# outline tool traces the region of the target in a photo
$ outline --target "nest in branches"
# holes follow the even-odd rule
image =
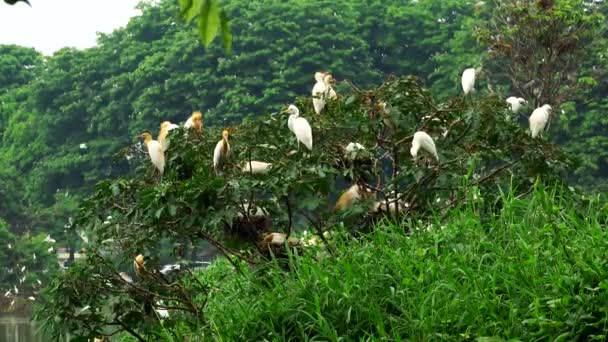
[[[264,216],[249,215],[249,217],[245,217],[244,215],[240,215],[233,220],[232,225],[226,224],[225,227],[225,232],[230,238],[245,242],[256,243],[267,233],[270,231],[271,221],[268,217]]]

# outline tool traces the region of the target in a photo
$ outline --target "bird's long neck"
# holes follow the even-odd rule
[[[222,152],[225,153],[227,152],[228,144],[228,139],[225,137],[223,137],[222,140]]]
[[[152,138],[149,136],[148,136],[144,138],[144,144],[146,147],[151,140],[152,142]]]

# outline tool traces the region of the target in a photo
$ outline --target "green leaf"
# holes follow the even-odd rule
[[[175,216],[177,211],[177,207],[174,205],[170,205],[169,208],[169,212],[171,216]]]
[[[160,218],[164,209],[164,207],[162,207],[158,209],[155,213],[155,217],[158,219]]]
[[[200,14],[203,0],[179,0],[180,4],[181,14],[182,19],[187,23],[189,23]]]
[[[205,47],[208,47],[217,34],[220,27],[220,21],[219,8],[216,0],[204,0],[201,9],[198,20],[199,31],[199,35],[202,42]]]
[[[221,10],[220,13],[220,22],[224,47],[226,50],[231,51],[232,47],[232,36],[230,24],[227,16],[225,12],[226,11]]]

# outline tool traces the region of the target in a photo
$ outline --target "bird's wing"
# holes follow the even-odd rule
[[[184,125],[184,127],[188,129],[192,127],[193,125],[193,121],[191,116],[189,119],[188,117],[188,119]]]
[[[322,97],[326,90],[326,86],[324,82],[317,82],[314,86],[312,90],[312,96],[315,97]]]
[[[306,119],[302,118],[297,118],[294,124],[294,130],[295,134],[299,141],[305,144],[310,151],[312,148],[312,129],[310,125]]]
[[[222,146],[222,140],[220,140],[216,145],[213,156],[213,165],[216,169],[220,161]]]
[[[164,168],[164,162],[165,162],[163,146],[157,141],[150,141],[148,144],[148,151],[150,155],[150,157],[154,165],[158,167],[161,172]]]

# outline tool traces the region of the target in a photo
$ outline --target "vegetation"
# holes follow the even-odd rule
[[[291,256],[291,270],[286,273],[276,262],[246,272],[245,278],[235,274],[227,262],[218,263],[200,275],[200,279],[219,289],[210,297],[206,312],[207,324],[196,333],[183,332],[181,336],[202,336],[201,340],[212,339],[224,341],[339,340],[434,340],[451,341],[474,340],[490,341],[517,340],[605,340],[608,329],[606,266],[607,254],[605,209],[593,200],[581,208],[573,205],[570,191],[545,189],[538,185],[530,198],[519,198],[508,193],[503,196],[503,208],[492,217],[483,216],[489,202],[481,200],[465,204],[449,212],[446,218],[437,217],[429,222],[410,222],[411,232],[404,234],[402,225],[383,224],[360,240],[345,235],[336,237],[332,243],[339,257],[317,256],[314,252]]]
[[[456,205],[483,196],[491,208],[502,200],[495,189],[512,187],[519,195],[527,193],[538,176],[548,182],[558,182],[568,160],[562,151],[548,143],[531,137],[512,120],[510,111],[501,99],[490,97],[467,101],[457,99],[438,104],[414,77],[390,78],[377,89],[354,92],[330,103],[322,115],[314,115],[310,98],[297,101],[303,116],[311,122],[314,134],[312,152],[299,147],[287,125],[287,117],[276,114],[247,120],[232,130],[230,162],[217,174],[213,171],[211,153],[220,136],[219,129],[207,129],[202,137],[179,129],[170,132],[166,171],[160,180],[147,160],[134,176],[102,182],[94,195],[81,206],[74,229],[86,229],[92,235],[86,260],[71,268],[53,282],[39,315],[57,337],[65,332],[84,337],[113,334],[126,330],[140,340],[146,340],[154,331],[154,309],[172,308],[176,321],[197,325],[206,323],[206,305],[211,289],[207,283],[195,281],[191,271],[176,272],[170,277],[159,272],[162,244],[172,243],[171,257],[179,259],[202,240],[212,244],[241,270],[236,259],[254,267],[286,252],[279,246],[270,248],[262,241],[270,233],[282,232],[291,236],[299,226],[312,226],[320,239],[327,228],[341,223],[353,234],[369,231],[393,200],[399,204],[394,216],[421,219],[447,212]],[[413,160],[409,148],[413,133],[422,128],[433,136],[439,149],[440,163],[424,156]],[[373,193],[368,200],[361,200],[343,211],[335,212],[333,194],[345,183],[355,183]],[[272,167],[267,174],[247,174],[241,166],[251,160],[272,162]],[[345,152],[345,145],[354,140],[367,148],[353,156]],[[145,271],[130,272],[134,258],[141,253],[145,259]],[[135,280],[132,284],[119,275],[122,270],[131,273]],[[182,263],[183,270],[190,269],[186,258]],[[381,109],[379,100],[388,103],[387,109]],[[265,214],[259,216],[254,208],[260,208]]]
[[[139,340],[182,340],[189,335],[229,340],[370,338],[376,336],[405,339],[536,338],[588,339],[605,337],[605,285],[603,279],[602,213],[596,210],[588,221],[583,216],[602,205],[585,203],[563,180],[576,179],[576,185],[601,191],[606,173],[603,128],[606,8],[600,2],[503,0],[490,3],[457,0],[385,1],[221,1],[167,1],[140,4],[142,15],[132,19],[126,28],[99,37],[99,46],[85,50],[63,49],[49,57],[18,46],[0,46],[0,202],[0,216],[8,221],[5,237],[52,235],[64,245],[87,248],[87,258],[56,277],[46,290],[37,316],[56,337],[66,332],[81,339],[118,334]],[[313,150],[298,146],[280,110],[297,96],[310,93],[315,71],[329,70],[338,80],[338,100],[331,100],[321,116],[313,114],[310,97],[295,100],[303,116],[312,124]],[[159,179],[134,137],[146,130],[155,135],[161,121],[182,122],[195,110],[202,110],[206,129],[200,136],[181,127],[170,133],[165,174]],[[555,108],[551,126],[544,139],[530,139],[524,119],[514,116],[503,100],[510,95],[525,96],[530,102],[523,115],[547,101]],[[410,156],[411,136],[420,129],[430,134],[438,147],[439,159]],[[233,155],[218,175],[212,169],[212,150],[227,127]],[[226,258],[207,272],[197,272],[191,260],[211,244]],[[288,246],[267,242],[268,233],[284,232],[287,237],[302,237],[302,229],[312,230],[321,247],[305,247],[303,241],[288,240]],[[464,68],[483,66],[473,96],[462,97],[458,79]],[[335,210],[336,196],[354,183],[366,196],[345,211]],[[257,175],[241,171],[244,162],[253,160],[271,162],[270,173]],[[162,263],[179,261],[180,271],[160,273]],[[176,24],[177,18],[198,22],[196,31]],[[355,141],[366,149],[350,155],[344,148]],[[209,44],[221,30],[225,47]],[[328,241],[323,232],[339,229],[340,236]],[[28,255],[30,247],[21,244],[15,255]],[[401,205],[386,219],[391,200]],[[139,254],[145,260],[131,271]],[[0,279],[0,289],[15,281]],[[559,189],[549,195],[544,186]],[[431,233],[420,229],[432,225]]]

